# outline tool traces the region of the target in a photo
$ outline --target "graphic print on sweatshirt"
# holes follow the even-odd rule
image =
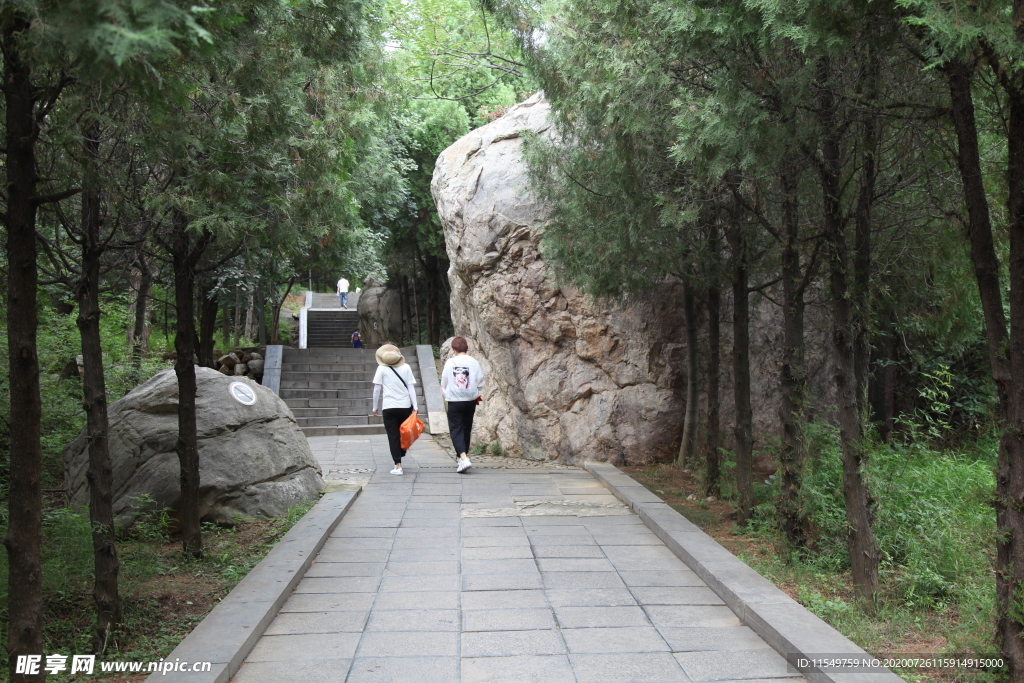
[[[470,384],[469,377],[470,370],[468,367],[458,366],[453,367],[454,388],[458,390],[463,390],[468,389]]]

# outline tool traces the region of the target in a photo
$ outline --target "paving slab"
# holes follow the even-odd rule
[[[539,630],[463,632],[461,638],[461,657],[490,657],[528,655],[545,655],[566,654],[566,647],[562,633],[554,629]]]
[[[439,657],[362,657],[354,660],[347,677],[331,679],[337,681],[345,680],[349,683],[394,683],[400,681],[415,681],[419,683],[451,683],[458,680],[458,663],[453,658]],[[307,683],[307,679],[297,679]]]
[[[712,652],[697,652],[675,653],[676,660],[693,681],[711,681],[724,679],[786,678],[795,676],[779,653],[769,650],[732,652],[727,656]]]
[[[588,654],[621,653],[666,652],[670,651],[669,645],[655,627],[639,627],[579,628],[563,628],[561,632],[570,652]]]
[[[736,680],[790,678],[783,659],[739,619],[706,581],[683,562],[673,548],[647,526],[636,509],[650,516],[662,514],[628,477],[612,479],[630,488],[617,496],[592,474],[577,470],[506,470],[489,463],[460,475],[454,472],[454,462],[425,435],[410,450],[402,477],[391,475],[386,437],[373,435],[363,438],[311,437],[312,448],[324,466],[359,471],[368,482],[350,512],[342,519],[235,677],[237,682],[404,681],[544,683]],[[323,668],[309,666],[309,658],[318,658]]]
[[[619,654],[574,654],[570,655],[579,683],[619,683],[627,681],[633,683],[660,683],[668,681],[685,681],[689,680],[671,653],[621,653]]]
[[[547,608],[521,609],[470,610],[463,613],[463,632],[482,631],[513,631],[554,629],[555,625],[551,609]]]
[[[337,611],[280,613],[264,634],[267,635],[306,634],[348,632],[360,632],[364,630],[369,612],[368,611]]]

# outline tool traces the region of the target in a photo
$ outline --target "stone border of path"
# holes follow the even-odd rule
[[[619,498],[636,512],[648,527],[726,603],[744,624],[748,626],[784,657],[792,661],[795,656],[817,656],[871,658],[866,652],[806,609],[723,547],[650,491],[616,467],[607,463],[587,462],[585,468]],[[815,667],[800,671],[813,683],[896,683],[904,680],[890,671],[883,673],[845,673],[823,672]]]
[[[435,363],[432,347],[428,345],[416,345],[415,349],[419,366],[425,402],[425,411],[421,408],[421,413],[426,412],[429,433],[433,435],[448,434],[449,430],[443,396],[441,392],[437,369]]]
[[[179,661],[183,663],[212,662],[211,671],[202,673],[185,672],[153,673],[145,680],[149,683],[228,683],[280,610],[356,497],[359,491],[340,491],[325,493],[316,505],[294,525],[266,556],[196,627],[163,661],[168,662]]]
[[[275,393],[279,395],[282,369],[283,355],[283,345],[267,345],[266,352],[263,378],[261,384]]]

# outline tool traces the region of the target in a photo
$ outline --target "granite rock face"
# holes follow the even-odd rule
[[[509,110],[503,117],[466,135],[439,156],[431,188],[443,225],[450,264],[451,308],[456,335],[465,336],[488,376],[474,426],[473,443],[499,441],[506,449],[529,458],[565,461],[606,460],[617,464],[636,464],[674,458],[680,442],[685,403],[686,366],[681,284],[670,280],[639,299],[619,304],[597,301],[557,281],[542,252],[541,242],[549,213],[530,193],[521,152],[524,132],[552,136],[548,103],[539,94]],[[751,313],[751,362],[755,449],[769,442],[779,433],[778,386],[782,347],[781,310],[762,297],[753,301]],[[726,287],[723,293],[721,400],[722,446],[729,447],[734,417],[731,363],[731,308]],[[811,394],[821,406],[830,397],[828,359],[809,352]],[[826,325],[821,325],[821,311],[808,306],[808,348],[828,349]],[[756,459],[759,466],[772,467],[766,450]]]
[[[478,358],[487,374],[486,385],[474,425],[474,442],[499,441],[511,451],[529,458],[568,461],[592,459],[616,462],[645,462],[670,457],[677,446],[683,409],[684,354],[682,316],[674,302],[681,301],[678,283],[667,282],[656,295],[624,307],[601,305],[572,288],[558,285],[539,248],[548,213],[529,193],[521,153],[523,132],[549,133],[549,105],[536,95],[493,122],[466,135],[439,156],[431,188],[443,224],[450,263],[451,305],[455,332],[470,340],[470,354]]]
[[[275,517],[284,514],[291,505],[316,499],[323,486],[320,468],[287,405],[275,393],[248,379],[230,377],[212,369],[196,367],[198,436],[199,441],[201,517],[204,521],[231,523],[238,517]],[[176,513],[180,509],[179,465],[176,453],[178,387],[173,368],[160,372],[109,407],[110,447],[114,479],[114,515],[120,524],[130,525],[141,510],[137,500],[140,495],[150,496],[157,508],[169,508]],[[88,505],[89,491],[86,476],[89,462],[85,431],[63,450],[70,501],[78,509]],[[254,405],[244,405],[233,398],[228,388],[237,381],[245,385],[257,399]]]
[[[392,340],[400,343],[402,335],[402,316],[400,296],[399,292],[376,280],[366,282],[366,287],[359,297],[357,308],[359,315],[359,328],[363,346],[369,348],[380,347],[385,341]]]

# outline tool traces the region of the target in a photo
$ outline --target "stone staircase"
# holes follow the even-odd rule
[[[351,348],[351,335],[359,327],[359,314],[354,310],[324,310],[312,308],[307,311],[307,347],[311,349],[316,348],[327,348],[332,349]]]
[[[385,434],[381,418],[371,416],[372,380],[377,367],[374,349],[332,348],[320,348],[298,349],[287,348],[283,350],[282,369],[279,394],[291,409],[299,425],[308,436]],[[415,347],[406,347],[401,350],[417,379],[416,390],[421,413],[426,415],[423,387]]]

